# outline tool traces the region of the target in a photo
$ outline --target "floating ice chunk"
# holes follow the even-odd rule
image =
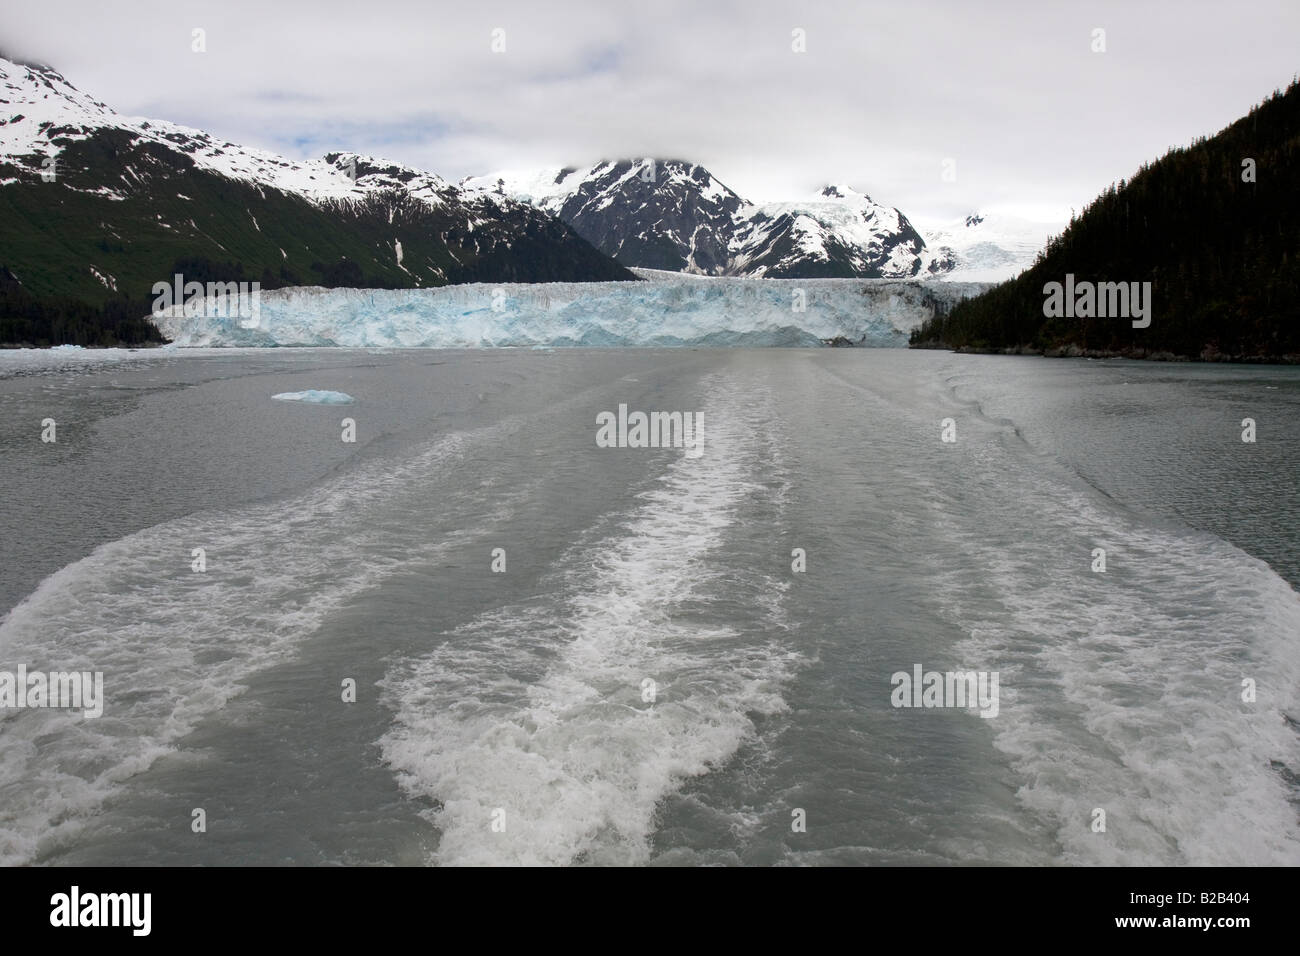
[[[310,389],[305,391],[279,393],[272,396],[273,399],[278,400],[330,405],[341,405],[354,403],[355,399],[346,393],[335,391]]]

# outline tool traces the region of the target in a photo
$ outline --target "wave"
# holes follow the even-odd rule
[[[470,444],[465,434],[449,434],[397,462],[373,460],[288,498],[228,511],[203,513],[160,524],[110,543],[47,578],[0,622],[0,657],[12,668],[103,671],[106,703],[104,716],[85,720],[78,711],[12,710],[0,711],[0,863],[26,863],[75,836],[94,812],[121,784],[173,750],[176,742],[241,692],[249,675],[286,659],[326,616],[410,563],[427,560],[453,545],[452,539],[429,545],[409,524],[430,477],[454,467]],[[194,548],[205,549],[206,571],[192,570]]]
[[[1001,671],[1002,704],[1000,717],[987,722],[1023,782],[1017,797],[1057,835],[1060,863],[1107,865],[1247,865],[1300,863],[1299,795],[1293,783],[1300,761],[1300,739],[1287,717],[1300,713],[1300,654],[1288,636],[1300,633],[1300,597],[1271,568],[1212,535],[1150,523],[1051,470],[1041,458],[985,450],[979,469],[1004,491],[987,495],[977,521],[960,529],[949,519],[964,564],[941,575],[950,617],[970,635],[955,650],[967,667]],[[1106,573],[1091,571],[1093,547],[1106,549]],[[1106,832],[1092,829],[1097,809],[1105,810]],[[1243,701],[1246,680],[1254,682],[1256,701]]]
[[[406,790],[438,801],[429,817],[441,831],[435,862],[446,864],[642,863],[648,860],[657,804],[684,781],[723,764],[754,731],[751,716],[784,710],[781,686],[796,658],[783,646],[782,583],[740,561],[728,569],[725,552],[750,500],[775,493],[757,474],[774,466],[773,450],[755,437],[750,420],[762,397],[714,392],[706,403],[709,425],[703,457],[679,456],[625,514],[612,515],[562,558],[549,578],[549,592],[532,601],[493,610],[450,634],[440,648],[418,660],[397,662],[381,684],[396,720],[381,744],[385,758]]]

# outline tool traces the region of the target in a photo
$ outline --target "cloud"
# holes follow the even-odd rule
[[[1192,2],[1038,4],[725,2],[487,2],[456,5],[421,2],[143,2],[126,5],[48,0],[5,9],[0,47],[54,64],[75,84],[123,112],[201,127],[222,138],[305,157],[338,148],[353,149],[432,169],[450,179],[497,170],[640,154],[700,161],[741,194],[757,200],[795,197],[830,181],[845,181],[919,219],[952,217],[979,206],[1054,211],[1080,208],[1105,186],[1176,144],[1219,130],[1293,76],[1300,7],[1291,0],[1263,0],[1231,6]],[[1091,52],[1092,30],[1106,29],[1106,53]],[[194,29],[205,30],[206,53],[191,52]],[[955,160],[956,182],[941,180],[943,160]],[[791,50],[796,28],[806,35],[806,53]]]

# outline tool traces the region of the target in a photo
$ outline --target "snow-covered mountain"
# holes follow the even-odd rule
[[[592,244],[625,265],[713,275],[729,274],[730,248],[738,215],[751,206],[703,167],[676,160],[605,161],[588,167],[555,168],[466,179],[460,184],[469,190],[520,200],[559,216]]]
[[[66,294],[88,301],[120,291],[134,298],[145,295],[155,281],[169,278],[176,261],[185,260],[199,279],[261,278],[264,286],[306,284],[412,287],[463,281],[574,281],[633,278],[558,219],[529,204],[458,187],[432,173],[353,153],[332,153],[321,159],[300,161],[215,138],[206,132],[163,121],[126,117],[78,89],[53,68],[0,59],[0,201],[11,213],[0,217],[0,259],[34,295]]]
[[[937,230],[927,241],[903,214],[844,184],[831,185],[805,200],[760,205],[743,198],[702,166],[678,160],[623,160],[450,182],[433,173],[355,153],[333,152],[320,159],[294,160],[164,121],[127,117],[78,89],[55,69],[0,59],[0,272],[35,297],[64,296],[98,304],[124,296],[135,303],[178,270],[199,281],[259,280],[265,290],[284,286],[425,287],[464,282],[573,282],[632,279],[626,265],[706,276],[781,278],[1005,278],[1029,264],[1052,228],[1018,221],[975,217]]]
[[[776,278],[833,277],[913,277],[921,271],[926,243],[901,211],[881,205],[845,184],[826,186],[815,199],[804,202],[766,204],[753,208],[741,223],[733,242],[732,272],[743,276]]]
[[[403,176],[415,176],[426,200],[441,202],[444,193],[457,194],[456,188],[435,175],[391,166],[361,182],[347,173],[354,154],[332,154],[320,160],[294,161],[271,152],[220,141],[204,131],[163,121],[124,116],[76,88],[52,67],[0,60],[0,100],[9,115],[0,118],[0,158],[36,157],[35,172],[40,173],[46,158],[54,160],[53,173],[58,180],[57,158],[70,143],[88,140],[106,130],[126,131],[140,144],[150,143],[186,154],[197,169],[316,200],[359,198],[380,187],[404,184]],[[104,184],[101,194],[118,199],[139,180],[123,168],[116,182]],[[0,181],[4,185],[19,181],[12,177]],[[364,157],[368,170],[376,161]]]
[[[919,275],[925,262],[925,241],[902,214],[845,185],[830,185],[808,201],[758,205],[739,196],[704,167],[678,160],[612,160],[589,166],[502,173],[465,179],[459,185],[468,190],[517,199],[558,215],[595,246],[625,265],[708,275],[805,278],[903,278]]]
[[[938,225],[925,233],[927,249],[926,272],[958,280],[980,282],[1000,282],[1011,278],[1032,265],[1038,253],[1043,250],[1049,238],[1063,232],[1066,222],[1041,222],[990,212],[972,213],[952,222]]]

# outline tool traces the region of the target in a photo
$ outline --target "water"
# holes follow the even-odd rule
[[[927,864],[1300,864],[1299,583],[1300,370],[1068,361],[877,350],[288,351],[136,354],[42,366],[0,356],[0,609],[0,669],[103,670],[107,708],[98,720],[54,710],[0,710],[0,861],[51,864]],[[998,671],[999,713],[891,707],[891,674],[923,669]],[[596,447],[596,413],[628,408],[703,413],[705,451]],[[342,407],[273,401],[271,395],[311,389],[342,391],[356,400]],[[39,441],[44,418],[58,421],[57,443]],[[1242,418],[1256,419],[1258,441],[1241,442]],[[955,419],[957,442],[940,441],[942,419]],[[1093,548],[1106,549],[1106,573],[1093,573]],[[356,442],[342,442],[343,418],[355,419]],[[206,572],[192,570],[193,548],[206,550]],[[1242,679],[1255,681],[1257,700],[1242,701]],[[792,572],[793,549],[806,553],[806,572]]]

